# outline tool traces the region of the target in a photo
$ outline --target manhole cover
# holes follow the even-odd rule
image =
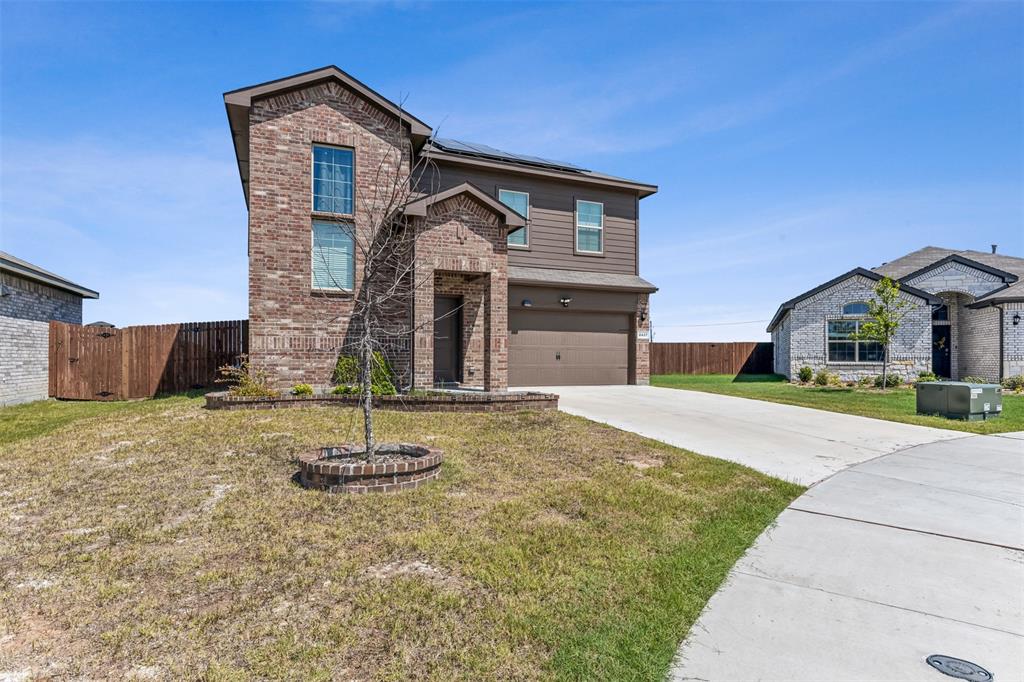
[[[972,662],[944,655],[930,655],[926,660],[928,664],[943,674],[956,678],[976,682],[990,682],[994,679],[992,674],[980,666]]]

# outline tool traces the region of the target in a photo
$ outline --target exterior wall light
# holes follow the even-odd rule
[[[567,296],[564,296],[560,298],[560,302],[563,307],[568,307],[572,300],[572,298]]]
[[[521,303],[522,307],[527,308],[529,308],[533,306],[532,300],[528,299],[523,299]]]
[[[1012,322],[1013,326],[1018,326],[1020,322],[1021,318],[1020,314],[1019,313],[1015,313],[1012,319]]]

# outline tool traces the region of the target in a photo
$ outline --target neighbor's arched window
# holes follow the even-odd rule
[[[856,302],[854,303],[850,303],[843,306],[842,315],[866,315],[869,311],[868,304],[864,302]]]

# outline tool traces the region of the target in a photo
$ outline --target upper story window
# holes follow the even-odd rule
[[[576,251],[586,253],[603,253],[603,203],[578,200],[576,204]]]
[[[352,290],[354,286],[354,271],[355,267],[354,242],[351,226],[347,224],[328,221],[313,221],[312,240],[312,288],[323,290]]]
[[[353,150],[319,145],[313,145],[313,211],[346,215],[353,215]]]
[[[524,192],[500,189],[498,190],[498,198],[500,202],[514,210],[529,221],[529,194]],[[507,240],[509,245],[525,247],[528,246],[528,225],[509,231]]]
[[[862,320],[833,320],[827,322],[827,340],[828,362],[833,363],[882,363],[884,350],[882,344],[870,341],[856,340],[856,335],[859,331]]]
[[[842,311],[843,315],[867,315],[869,311],[869,307],[867,303],[863,302],[857,302],[844,305]]]

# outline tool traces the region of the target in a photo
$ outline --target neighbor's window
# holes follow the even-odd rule
[[[597,253],[603,253],[603,203],[580,200],[576,202],[576,250],[580,252]]]
[[[864,302],[857,302],[844,305],[842,312],[845,315],[864,315],[868,314],[869,310],[868,304]]]
[[[834,363],[878,363],[883,361],[883,346],[876,342],[857,340],[853,338],[860,330],[862,320],[836,320],[827,322],[828,361]]]
[[[498,196],[500,202],[514,210],[529,221],[529,194],[524,192],[499,189]],[[528,246],[528,226],[509,231],[507,241],[509,245],[522,246]]]
[[[354,242],[351,226],[346,224],[316,220],[313,224],[312,251],[312,288],[319,289],[352,290],[354,284]]]
[[[353,151],[350,149],[313,145],[313,211],[349,215],[353,214]]]

